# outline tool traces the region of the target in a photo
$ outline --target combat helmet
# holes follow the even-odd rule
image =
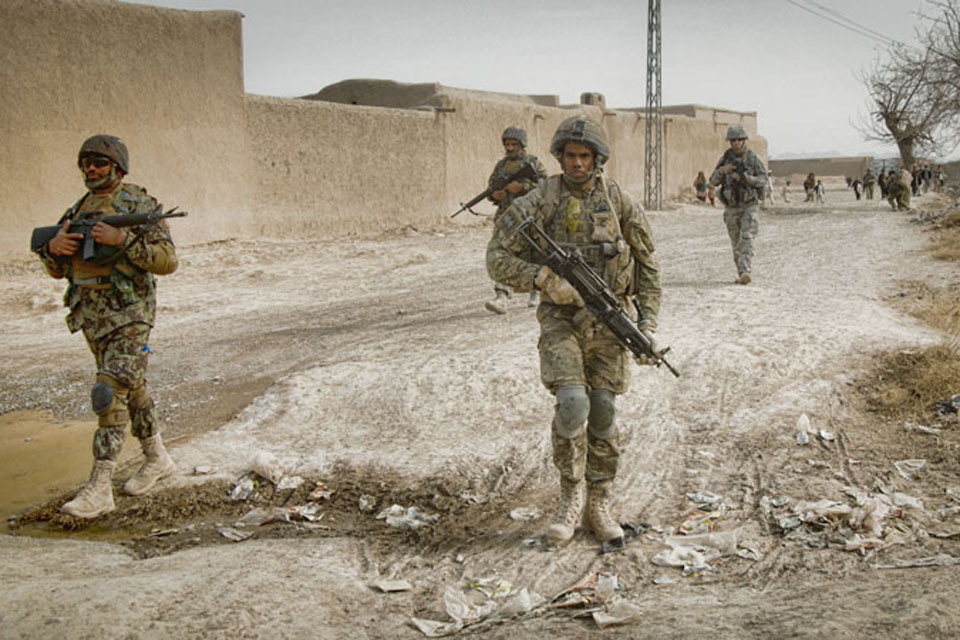
[[[564,120],[558,127],[551,142],[550,150],[552,155],[562,163],[562,158],[564,146],[567,142],[574,142],[586,145],[594,152],[597,166],[601,166],[609,159],[610,153],[606,135],[600,125],[591,119],[583,115],[578,115]]]
[[[747,133],[743,126],[738,124],[734,124],[729,126],[726,135],[726,140],[731,141],[729,140],[743,139],[745,140],[749,138]]]
[[[509,139],[517,140],[522,147],[527,148],[527,136],[526,131],[522,128],[513,126],[509,126],[503,132],[501,138],[502,141]]]
[[[78,154],[78,163],[85,157],[93,155],[103,156],[113,161],[120,170],[125,174],[129,174],[129,154],[125,143],[119,138],[114,136],[103,134],[98,134],[88,138],[82,145]]]

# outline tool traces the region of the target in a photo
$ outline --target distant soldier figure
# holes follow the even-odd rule
[[[536,189],[516,200],[501,217],[487,248],[487,270],[495,280],[520,290],[539,287],[542,300],[536,314],[540,325],[539,349],[541,381],[556,398],[551,428],[552,458],[560,476],[561,501],[545,536],[557,544],[571,539],[583,519],[602,543],[625,535],[610,505],[622,444],[615,418],[615,397],[628,389],[631,355],[606,325],[585,308],[579,292],[535,255],[531,256],[528,243],[513,229],[531,216],[554,242],[567,250],[577,250],[620,299],[625,308],[632,308],[631,297],[635,296],[642,312],[637,325],[650,339],[657,326],[661,290],[651,231],[642,208],[601,170],[611,155],[606,135],[600,125],[585,116],[573,116],[560,124],[553,137],[550,149],[561,165],[562,174],[551,176]]]
[[[813,202],[815,197],[815,190],[817,182],[814,172],[810,172],[807,176],[803,183],[803,187],[805,192],[805,202]]]
[[[887,187],[888,201],[894,211],[910,210],[911,192],[912,194],[911,184],[913,176],[909,170],[902,169],[899,171],[891,171],[887,180]]]
[[[148,339],[156,314],[156,285],[154,276],[175,272],[178,264],[175,248],[165,224],[151,225],[139,233],[98,222],[93,230],[95,254],[91,262],[80,257],[81,234],[70,232],[70,222],[94,217],[155,212],[159,204],[139,186],[121,181],[129,171],[129,154],[123,141],[111,135],[95,135],[84,142],[77,157],[88,191],[61,217],[62,229],[38,254],[50,276],[69,280],[64,303],[69,309],[67,324],[71,332],[82,331],[97,364],[96,382],[91,391],[92,408],[99,418],[93,441],[94,466],[87,484],[60,510],[75,517],[92,518],[115,509],[111,479],[130,423],[146,458],[139,470],[124,485],[125,492],[132,495],[144,494],[159,480],[172,474],[176,467],[164,447],[145,377],[148,357]]]
[[[874,186],[876,184],[877,180],[869,166],[863,177],[863,187],[866,200],[873,200]]]
[[[730,125],[726,137],[731,147],[724,152],[710,178],[710,183],[720,187],[720,200],[725,205],[724,219],[732,245],[734,261],[738,272],[738,282],[745,285],[751,282],[752,259],[754,254],[753,243],[758,231],[758,200],[767,181],[767,173],[761,161],[746,145],[748,136],[742,125]]]
[[[539,180],[547,178],[545,168],[536,156],[526,154],[527,136],[524,129],[511,126],[504,130],[502,137],[505,155],[495,166],[488,180],[488,187],[492,186],[496,181],[505,179],[520,169],[524,163],[532,163],[536,168]],[[497,216],[507,209],[514,199],[537,187],[538,181],[525,179],[521,182],[513,181],[503,189],[492,193],[491,200],[498,205]],[[506,303],[511,294],[508,288],[494,281],[495,298],[485,303],[486,310],[503,315],[506,311]],[[529,293],[528,306],[533,307],[537,305],[537,292],[534,290]]]
[[[888,175],[885,169],[882,169],[880,173],[877,178],[877,184],[880,190],[881,199],[886,199],[888,190],[887,187]]]

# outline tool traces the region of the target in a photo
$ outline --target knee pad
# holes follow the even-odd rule
[[[583,385],[561,387],[556,391],[555,422],[558,435],[565,438],[572,438],[583,428],[590,411],[590,400]]]
[[[127,415],[127,401],[128,389],[111,377],[104,374],[98,374],[96,383],[91,390],[91,402],[93,410],[99,417],[99,425],[106,428],[126,425]]]
[[[604,389],[592,390],[589,396],[590,408],[589,407],[588,429],[591,436],[601,439],[608,439],[616,435],[615,412],[615,394],[611,391]]]

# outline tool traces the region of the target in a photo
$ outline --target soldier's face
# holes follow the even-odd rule
[[[518,140],[508,138],[503,140],[503,144],[506,156],[514,159],[519,158],[522,152],[523,148]]]
[[[730,141],[730,146],[733,151],[736,155],[743,155],[746,149],[746,139],[734,139]]]
[[[594,170],[594,164],[595,164],[593,151],[587,146],[581,143],[571,142],[567,142],[564,147],[562,158],[562,164],[563,172],[569,177],[574,180],[582,180],[588,177]]]
[[[85,183],[89,189],[99,189],[111,186],[114,181],[112,172],[113,164],[110,160],[101,156],[87,156],[80,160],[80,168],[83,173]]]

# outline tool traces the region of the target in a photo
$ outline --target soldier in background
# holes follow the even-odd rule
[[[537,170],[538,180],[547,178],[545,168],[536,156],[526,154],[527,137],[524,129],[511,126],[504,130],[502,137],[505,155],[496,165],[488,180],[488,188],[498,181],[505,179],[520,169],[524,163],[532,163]],[[538,181],[525,179],[521,182],[513,181],[503,189],[492,193],[490,198],[497,206],[497,216],[507,208],[515,198],[527,193],[537,186]],[[511,294],[508,288],[495,282],[494,286],[495,298],[484,305],[487,310],[499,314],[506,313],[506,303]],[[528,307],[535,307],[538,301],[536,290],[529,292]]]
[[[88,191],[61,217],[62,228],[38,254],[50,276],[68,280],[64,303],[70,309],[66,321],[71,332],[82,331],[97,364],[96,382],[91,391],[93,410],[98,416],[98,426],[93,439],[94,465],[89,480],[74,498],[62,506],[63,513],[82,518],[92,518],[115,509],[111,479],[130,423],[146,458],[139,470],[124,485],[125,492],[135,496],[146,492],[159,480],[172,474],[176,469],[163,444],[153,402],[147,390],[146,377],[149,335],[156,316],[155,276],[173,273],[178,265],[175,248],[165,224],[151,225],[140,233],[99,223],[93,228],[96,252],[91,262],[81,258],[79,251],[82,234],[70,232],[70,221],[110,215],[148,213],[157,209],[158,203],[139,186],[121,181],[129,171],[129,153],[123,141],[111,135],[95,135],[83,142],[77,158]]]
[[[766,183],[767,173],[761,161],[746,145],[748,136],[742,125],[731,125],[725,135],[731,146],[721,157],[710,179],[710,183],[720,187],[720,198],[725,206],[724,219],[732,245],[735,264],[738,272],[738,282],[745,285],[751,282],[752,259],[754,254],[753,243],[758,231],[758,196]]]
[[[650,339],[657,326],[661,288],[650,228],[641,206],[601,171],[611,152],[601,125],[584,116],[573,116],[559,125],[549,147],[564,172],[550,177],[530,193],[514,201],[498,220],[487,250],[487,270],[496,281],[521,291],[539,287],[542,299],[536,315],[540,324],[539,352],[541,381],[556,398],[551,434],[554,464],[560,473],[561,501],[545,536],[554,543],[569,542],[583,515],[597,538],[604,542],[623,537],[622,529],[609,509],[620,456],[620,440],[615,418],[615,396],[628,390],[631,355],[613,333],[586,308],[577,290],[529,252],[527,242],[514,231],[519,223],[531,216],[559,246],[576,249],[619,297],[625,309],[633,309],[630,298],[635,295],[642,313],[637,325]],[[583,492],[586,483],[586,508]]]
[[[880,173],[877,178],[877,184],[880,190],[881,199],[887,199],[887,185],[888,175],[885,169],[882,169]]]
[[[874,186],[877,181],[877,179],[872,172],[872,170],[868,167],[862,179],[865,196],[866,200],[872,200],[874,193]]]

